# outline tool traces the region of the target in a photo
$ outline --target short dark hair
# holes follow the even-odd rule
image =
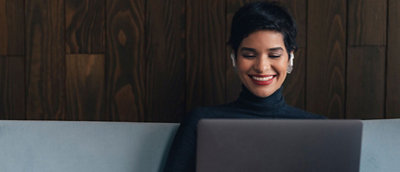
[[[249,3],[239,9],[235,14],[232,20],[231,32],[229,41],[228,43],[232,48],[236,54],[241,43],[243,39],[252,33],[261,30],[268,30],[280,32],[284,38],[284,42],[286,49],[289,53],[297,49],[296,40],[297,30],[295,22],[293,18],[284,7],[275,2],[255,2],[253,3]]]

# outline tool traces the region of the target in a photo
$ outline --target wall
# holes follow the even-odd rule
[[[245,1],[239,0],[44,0],[0,0],[0,119],[141,121],[177,122],[191,109],[196,106],[220,104],[234,100],[240,91],[241,86],[228,57],[230,51],[226,44],[229,35],[230,21],[234,13]],[[400,10],[400,2],[395,0],[281,0],[289,9],[296,19],[299,28],[298,43],[300,48],[296,55],[294,72],[286,80],[284,91],[288,104],[333,118],[391,118],[400,117],[400,91],[397,87],[400,83],[400,58],[395,56],[400,53]]]

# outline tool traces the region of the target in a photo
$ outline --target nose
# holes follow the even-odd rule
[[[263,73],[267,71],[271,68],[271,64],[269,58],[265,55],[261,55],[263,56],[259,56],[256,60],[253,66],[253,68],[255,71],[255,72],[259,73]]]

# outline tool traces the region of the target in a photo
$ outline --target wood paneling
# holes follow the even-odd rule
[[[20,119],[25,119],[25,96],[24,73],[24,56],[0,56],[0,115],[0,119],[11,119],[15,120]]]
[[[345,82],[346,38],[346,0],[329,0],[327,1],[313,0],[308,1],[308,26],[307,49],[306,98],[306,109],[312,112],[325,115],[331,118],[343,118],[344,111],[345,87]]]
[[[386,113],[388,118],[393,118],[395,117],[400,118],[400,57],[399,59],[400,51],[400,21],[399,23],[400,17],[400,10],[398,10],[400,7],[400,1],[396,0],[389,0],[388,9],[389,14],[388,27],[387,64],[387,76],[386,83],[387,87],[386,96]]]
[[[66,120],[106,120],[104,121],[110,120],[109,116],[105,114],[105,91],[104,87],[105,65],[104,61],[105,61],[104,55],[66,55],[66,95],[67,93],[66,111],[67,113],[65,117]]]
[[[223,103],[225,102],[226,76],[225,70],[226,68],[226,46],[225,37],[226,33],[225,22],[225,5],[224,1],[205,0],[203,1],[187,1],[187,20],[186,24],[187,29],[186,54],[186,93],[187,111],[198,105],[213,105]]]
[[[65,75],[64,28],[64,0],[58,0],[46,1],[42,0],[31,0],[25,2],[26,20],[26,67],[27,109],[27,119],[63,119],[63,115],[65,114]]]
[[[147,33],[146,38],[147,42],[146,49],[146,106],[147,112],[145,121],[160,121],[169,122],[180,121],[182,115],[185,111],[185,45],[185,0],[148,0],[146,7],[146,29]]]
[[[16,56],[23,56],[24,54],[24,0],[0,0],[0,55]]]
[[[284,84],[283,85],[283,93],[287,104],[303,109],[305,109],[305,61],[306,63],[305,49],[303,48],[299,48],[297,52],[298,53],[295,53],[294,65],[292,73],[287,75],[287,77]]]
[[[348,0],[348,21],[349,19],[348,26],[348,45],[386,45],[386,31],[387,1],[385,0]]]
[[[368,118],[383,118],[384,106],[385,64],[385,48],[381,47],[355,47],[353,48],[349,48],[348,53],[347,78],[347,102],[346,106],[347,118],[367,119]]]
[[[229,57],[231,50],[227,45],[232,17],[237,10],[246,3],[258,0],[92,0],[55,0],[51,1],[37,0],[0,0],[0,113],[0,119],[84,120],[179,122],[184,115],[195,107],[227,103],[235,100],[241,90],[241,83]],[[400,61],[397,57],[400,52],[399,9],[400,3],[395,0],[278,0],[295,18],[298,28],[297,42],[300,50],[295,54],[295,67],[293,73],[288,76],[283,86],[283,93],[288,104],[332,118],[400,118],[400,72],[398,68]]]
[[[66,0],[65,4],[66,36],[66,53],[104,53],[105,41],[105,0]]]
[[[106,22],[107,23],[106,30],[107,44],[106,69],[107,73],[106,77],[107,103],[106,101],[107,113],[111,115],[113,120],[126,121],[143,121],[145,118],[145,77],[145,70],[146,60],[144,56],[145,40],[144,20],[145,8],[144,0],[114,0],[112,1],[107,1]]]

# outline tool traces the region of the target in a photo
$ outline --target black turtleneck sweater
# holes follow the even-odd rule
[[[242,91],[238,99],[231,103],[217,106],[197,108],[195,109],[185,117],[178,130],[170,150],[166,165],[165,166],[165,172],[195,172],[196,143],[197,135],[197,124],[200,119],[207,118],[269,118],[292,119],[322,119],[326,117],[315,115],[290,106],[286,104],[283,97],[280,89],[268,97],[266,98],[260,98],[251,93],[247,88],[243,86]]]

